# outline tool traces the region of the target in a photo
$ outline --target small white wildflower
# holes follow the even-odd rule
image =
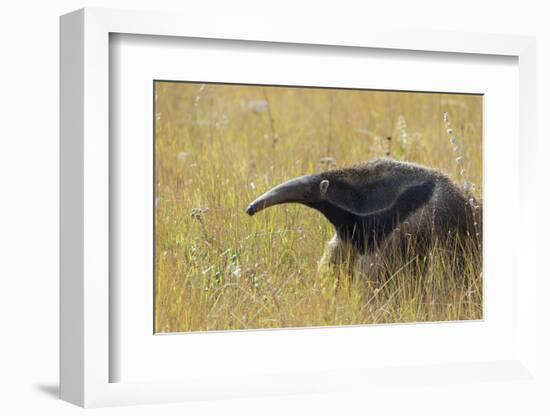
[[[215,123],[215,127],[218,128],[222,127],[220,126],[224,126],[228,124],[229,124],[229,117],[225,114],[223,114],[220,119],[220,120]]]
[[[212,270],[213,270],[214,267],[212,266],[210,266],[208,267],[202,271],[202,274],[206,274],[210,272]]]
[[[206,84],[201,84],[201,85],[199,88],[198,93],[195,98],[194,106],[197,107],[201,99],[201,94],[204,90],[206,86]]]
[[[209,211],[209,208],[193,208],[191,211],[191,217],[195,219],[201,220],[205,214]]]
[[[406,146],[408,142],[407,124],[406,121],[405,117],[403,115],[399,115],[397,123],[397,127],[399,131],[399,139],[402,145]]]
[[[461,156],[459,156],[455,159],[457,163],[460,163],[463,159],[463,157]]]
[[[319,163],[325,167],[326,168],[328,168],[336,166],[336,162],[334,158],[330,157],[324,157],[319,160]]]
[[[268,107],[268,102],[264,100],[252,100],[248,102],[248,108],[254,112],[259,113],[261,113],[267,111]]]

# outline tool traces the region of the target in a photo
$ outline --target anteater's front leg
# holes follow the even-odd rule
[[[357,248],[350,242],[344,241],[335,234],[332,239],[327,242],[324,253],[319,263],[318,269],[320,272],[330,270],[338,275],[343,272],[349,275],[358,274],[363,276],[371,274],[377,266],[379,261],[379,256],[376,254],[365,254],[359,253]]]

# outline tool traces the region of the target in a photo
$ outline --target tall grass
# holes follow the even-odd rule
[[[469,248],[458,279],[453,277],[453,250],[444,244],[433,247],[428,263],[406,265],[383,279],[370,279],[366,276],[351,276],[318,267],[327,241],[333,236],[333,228],[319,213],[298,205],[285,205],[266,210],[250,219],[244,211],[248,203],[265,190],[289,178],[384,156],[420,163],[443,170],[460,184],[465,176],[475,186],[474,193],[478,199],[482,191],[482,100],[481,96],[196,84],[157,82],[155,86],[156,105],[155,144],[155,332],[170,332],[306,326],[477,319],[482,318],[482,292],[481,259],[477,251]],[[453,136],[460,140],[460,166],[448,140],[444,112],[453,121]]]

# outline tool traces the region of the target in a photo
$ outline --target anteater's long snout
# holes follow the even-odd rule
[[[313,195],[312,190],[313,189],[317,179],[315,175],[309,175],[296,178],[290,180],[273,188],[262,195],[252,202],[246,209],[246,213],[251,216],[264,209],[276,205],[286,203],[304,203],[309,202]]]

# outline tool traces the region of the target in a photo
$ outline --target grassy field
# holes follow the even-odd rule
[[[156,82],[155,90],[155,332],[174,332],[216,330],[476,319],[482,318],[482,290],[481,259],[473,253],[464,270],[467,278],[458,280],[449,277],[448,265],[436,246],[429,267],[421,272],[405,269],[383,282],[355,276],[338,279],[331,271],[318,271],[318,263],[334,230],[327,220],[314,210],[295,204],[277,206],[250,218],[244,213],[248,203],[273,186],[293,177],[349,165],[374,158],[386,157],[415,162],[443,170],[461,185],[466,181],[475,185],[474,192],[478,198],[482,193],[482,98],[478,96],[316,89],[237,86]],[[453,144],[447,129],[453,128]]]

